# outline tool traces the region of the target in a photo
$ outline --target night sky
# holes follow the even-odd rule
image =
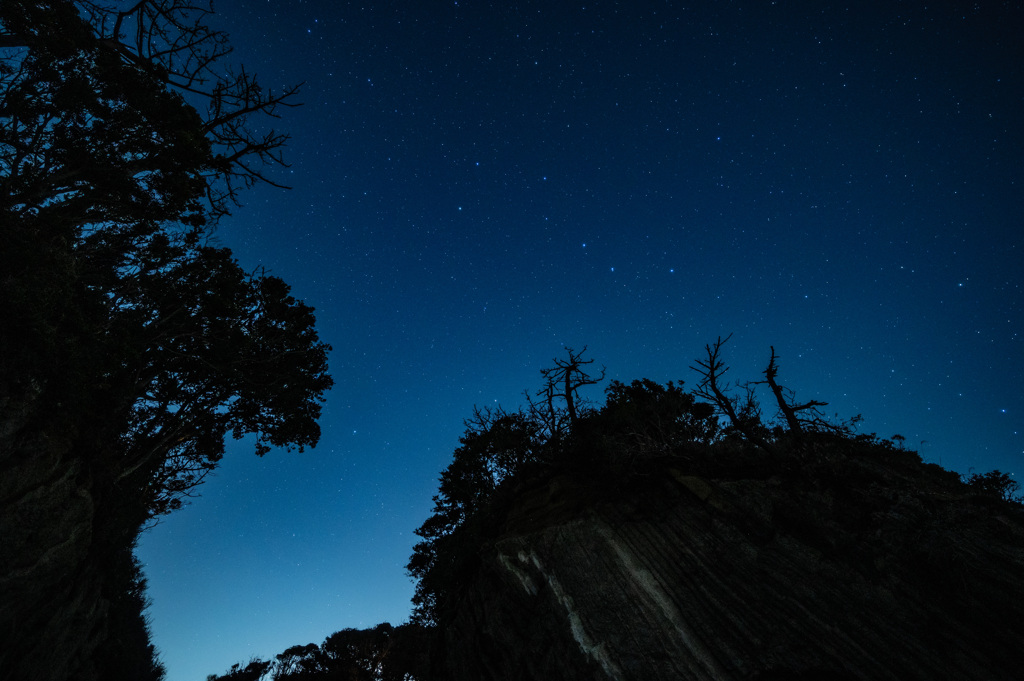
[[[236,58],[274,89],[303,80],[302,108],[287,111],[279,124],[294,135],[286,154],[293,166],[276,174],[292,191],[258,188],[217,232],[247,270],[264,265],[317,310],[321,338],[332,345],[331,368],[337,384],[324,407],[322,443],[313,451],[253,456],[251,442],[235,443],[200,498],[143,536],[139,550],[150,584],[152,631],[171,681],[200,681],[252,656],[270,657],[291,645],[321,641],[334,630],[407,620],[412,584],[404,569],[434,491],[474,405],[517,406],[564,347],[583,348],[615,379],[696,380],[688,367],[717,336],[735,334],[724,350],[732,379],[758,380],[773,344],[780,358],[780,382],[844,417],[864,414],[862,431],[902,435],[925,459],[960,472],[1000,469],[1024,476],[1024,218],[1024,41],[1021,3],[872,3],[872,10],[820,2],[503,2],[220,0],[213,24],[231,33]]]

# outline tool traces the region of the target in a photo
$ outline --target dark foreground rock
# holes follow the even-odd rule
[[[100,580],[90,574],[88,557],[93,541],[94,505],[79,462],[71,459],[68,444],[57,439],[38,438],[18,450],[5,447],[0,462],[3,477],[0,481],[0,535],[3,547],[0,557],[0,637],[4,641],[0,653],[0,677],[5,679],[24,678],[57,679],[68,678],[79,669],[82,658],[88,658],[100,643],[106,605],[100,595]]]
[[[1019,505],[972,493],[952,474],[922,463],[910,452],[874,453],[873,458],[851,453],[813,454],[741,469],[676,460],[649,462],[612,482],[562,474],[518,491],[497,522],[500,529],[482,548],[471,578],[461,587],[452,616],[442,624],[444,674],[457,681],[540,679],[693,680],[803,679],[984,680],[1019,678],[1024,640],[1024,523]]]
[[[11,408],[12,400],[0,400],[0,534],[0,681],[91,681],[95,679],[143,681],[162,677],[143,617],[145,583],[132,552],[140,521],[121,512],[117,500],[126,498],[126,492],[96,483],[97,459],[74,428],[56,418],[19,419],[21,410]]]

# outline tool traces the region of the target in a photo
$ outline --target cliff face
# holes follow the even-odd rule
[[[110,500],[114,495],[97,484],[95,460],[74,425],[59,417],[41,418],[42,409],[21,406],[16,400],[0,400],[0,589],[0,681],[55,681],[124,678],[155,678],[160,672],[154,669],[143,616],[142,581],[131,552],[137,525],[114,514]]]
[[[635,472],[610,495],[607,486],[562,475],[520,492],[503,517],[500,532],[483,546],[473,577],[460,590],[454,616],[444,626],[446,665],[453,679],[643,679],[1015,679],[1024,643],[1024,521],[1018,506],[970,494],[952,475],[912,460],[895,463],[822,456],[803,464],[750,476],[694,474],[698,468],[677,460],[655,463]]]
[[[0,459],[0,533],[4,550],[0,553],[0,625],[0,679],[65,679],[72,676],[100,643],[106,604],[100,594],[100,579],[90,571],[88,557],[93,541],[94,504],[79,461],[70,456],[70,443],[59,438],[29,437],[15,446],[5,437]]]

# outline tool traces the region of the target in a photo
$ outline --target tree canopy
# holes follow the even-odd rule
[[[74,561],[52,574],[98,574],[102,592],[120,606],[79,613],[96,631],[139,630],[139,624],[113,624],[112,617],[141,619],[141,598],[117,598],[117,592],[137,589],[129,570],[111,570],[108,563],[130,555],[140,528],[180,506],[223,456],[226,437],[252,436],[257,455],[276,447],[301,450],[318,443],[320,406],[333,381],[327,373],[328,345],[319,339],[313,308],[294,297],[287,283],[261,269],[244,269],[215,238],[215,226],[236,207],[242,190],[261,182],[282,186],[272,178],[288,136],[267,125],[295,101],[296,87],[275,93],[262,88],[253,73],[227,63],[231,50],[226,35],[210,27],[211,5],[190,0],[4,0],[0,5],[0,329],[0,478],[6,482],[1,521],[23,518],[40,526],[19,528],[19,544],[6,546],[15,565],[42,565],[51,548],[40,539],[57,520],[25,509],[30,500],[51,493],[47,480],[65,475],[81,499],[90,531]],[[0,629],[15,633],[0,658],[0,666],[14,671],[39,650],[43,629],[62,626],[54,613],[85,605],[61,601],[49,573],[26,571],[0,579],[49,593],[46,609],[0,607]],[[104,641],[101,654],[92,638],[60,651],[66,665],[121,658],[128,639]]]
[[[236,664],[224,675],[210,675],[207,681],[260,681],[264,679],[303,681],[342,679],[356,681],[403,681],[427,678],[427,644],[426,631],[418,625],[406,624],[395,626],[385,622],[368,629],[347,628],[333,633],[319,646],[312,643],[290,647],[270,660],[255,659],[244,665]]]
[[[148,489],[148,514],[157,515],[175,507],[221,458],[224,436],[254,433],[259,455],[272,446],[303,448],[317,443],[320,400],[333,383],[327,373],[327,345],[318,340],[312,308],[294,298],[284,281],[260,271],[248,272],[211,239],[213,225],[231,209],[241,188],[269,179],[266,166],[283,163],[279,153],[287,135],[255,132],[254,117],[276,117],[279,107],[293,105],[294,88],[279,94],[266,93],[248,71],[233,71],[220,63],[231,52],[225,35],[206,26],[210,8],[181,0],[145,0],[135,3],[10,0],[0,8],[0,213],[3,217],[2,273],[4,332],[0,337],[4,396],[19,402],[49,399],[75,409],[111,440],[111,476]]]
[[[228,214],[241,189],[262,181],[276,184],[263,167],[283,164],[281,150],[289,136],[273,130],[260,133],[254,119],[277,116],[280,107],[294,106],[295,87],[276,94],[265,90],[251,73],[225,65],[224,60],[231,52],[227,36],[206,23],[212,12],[211,4],[177,0],[144,0],[129,3],[88,0],[7,1],[0,12],[0,86],[3,123],[0,127],[0,166],[3,170],[5,209],[20,215],[36,215],[50,225],[154,228],[161,220],[197,224]]]

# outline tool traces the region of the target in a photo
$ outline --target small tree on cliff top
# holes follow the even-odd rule
[[[565,348],[568,359],[553,358],[554,366],[540,370],[545,384],[535,394],[525,393],[530,418],[544,429],[549,440],[560,441],[574,428],[588,411],[589,403],[579,395],[579,390],[585,386],[597,384],[605,378],[606,371],[603,366],[598,377],[589,373],[587,368],[594,363],[594,359],[582,359],[588,349],[584,347],[579,353],[570,348]]]

